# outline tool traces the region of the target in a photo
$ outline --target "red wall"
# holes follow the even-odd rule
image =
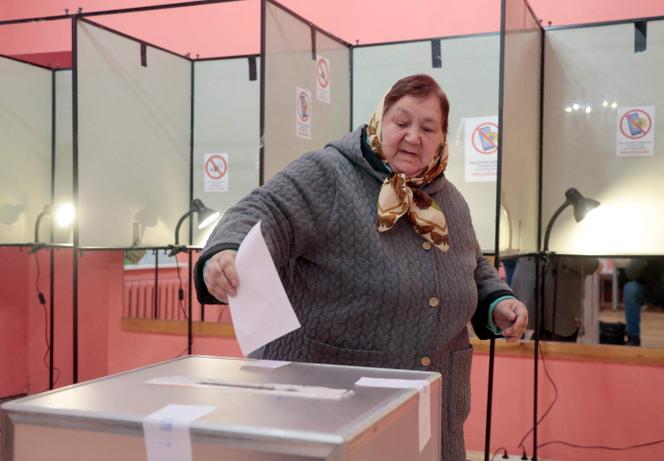
[[[627,446],[664,438],[664,368],[641,366],[546,359],[547,367],[559,391],[558,401],[539,429],[539,443],[556,440],[585,445]],[[123,278],[122,252],[88,251],[79,258],[79,380],[85,380],[169,359],[186,352],[187,336],[128,332],[121,330]],[[0,397],[26,392],[40,392],[48,387],[48,372],[41,361],[45,351],[43,314],[35,293],[36,273],[35,257],[15,248],[0,248]],[[496,361],[492,434],[492,449],[503,446],[516,454],[518,442],[532,425],[532,358],[498,357]],[[63,371],[57,386],[71,383],[72,361],[71,323],[72,319],[72,255],[70,250],[56,250],[56,366]],[[483,451],[484,440],[488,358],[486,354],[476,353],[472,373],[472,411],[465,426],[468,450]],[[542,448],[539,453],[541,459],[603,461],[615,461],[627,459],[664,460],[664,444],[623,452],[600,450],[583,450],[557,445]],[[198,337],[194,339],[193,353],[226,356],[240,356],[236,341],[214,337]],[[540,415],[554,398],[553,388],[540,369]],[[48,298],[48,251],[39,251],[41,273],[39,285]],[[529,437],[525,445],[530,455],[533,441]]]
[[[664,439],[664,367],[627,365],[567,360],[545,359],[546,366],[558,390],[558,398],[551,411],[538,428],[538,445],[555,440],[582,445],[596,445],[623,447]],[[516,446],[533,424],[533,362],[531,358],[497,357],[494,378],[494,398],[492,428],[492,448],[505,447],[513,454],[522,453]],[[618,451],[572,448],[561,445],[551,445],[538,450],[538,459],[601,461],[636,460],[643,461],[660,461],[664,459],[664,443],[626,451]],[[488,376],[488,355],[476,353],[474,357],[472,380],[473,395],[471,415],[465,424],[468,449],[482,451],[484,446],[484,432]],[[539,416],[543,414],[553,400],[555,393],[545,374],[540,361],[539,384]],[[523,443],[532,456],[532,435]]]
[[[113,373],[138,367],[173,358],[187,353],[188,339],[186,335],[163,334],[149,334],[123,331],[121,327],[122,307],[122,287],[118,291],[110,295],[116,300],[109,303],[108,316],[108,373]],[[203,336],[193,336],[192,353],[204,355],[231,356],[242,356],[236,340],[217,337]],[[183,283],[187,286],[187,256],[183,253],[178,256]],[[207,321],[216,320],[219,315],[219,308],[215,306],[206,306]],[[194,303],[192,309],[192,318],[195,322],[200,320],[200,309],[194,293]],[[148,270],[146,274],[138,274],[138,278],[146,276],[154,278],[154,272]],[[169,270],[160,269],[160,277],[168,277]],[[221,319],[226,322],[230,322],[230,317],[226,314]],[[134,277],[135,271],[131,274],[127,273],[124,277]],[[196,258],[192,261],[195,265]],[[187,293],[184,299],[188,299]]]
[[[172,358],[187,352],[187,336],[130,332],[121,331],[121,323],[123,300],[123,253],[119,251],[84,251],[79,258],[78,285],[78,380],[82,381]],[[29,255],[27,249],[1,247],[0,252],[0,398],[25,393],[37,393],[48,389],[49,374],[44,362],[48,321],[38,300],[37,287],[43,292],[50,310],[50,258],[48,249]],[[71,250],[54,250],[55,278],[55,355],[54,359],[56,388],[73,383],[73,258]],[[193,353],[200,354],[238,356],[240,352],[236,340],[202,336],[194,338]],[[207,310],[210,320],[218,317],[219,309],[211,305]],[[200,309],[194,309],[194,320],[200,319]],[[181,270],[186,274],[186,260]],[[39,271],[35,258],[39,257]]]
[[[28,378],[28,342],[27,337],[28,327],[27,298],[28,286],[26,249],[22,251],[17,248],[7,247],[0,247],[0,399],[4,396],[21,394],[27,392]]]
[[[44,359],[47,350],[46,337],[50,313],[50,251],[42,249],[35,254],[26,257],[27,272],[22,276],[27,279],[28,289],[26,294],[28,317],[28,329],[27,333],[28,347],[28,393],[40,392],[48,389],[49,377],[48,369],[44,362],[48,363],[48,356]],[[54,250],[55,284],[54,292],[55,338],[55,349],[54,366],[60,370],[60,378],[55,371],[54,379],[58,379],[57,385],[60,386],[71,383],[71,371],[72,367],[71,352],[71,331],[72,279],[71,266],[72,254],[71,250]],[[39,303],[37,292],[37,285],[46,298],[46,308]],[[39,272],[35,255],[39,258]],[[22,275],[14,274],[17,279]],[[45,310],[47,314],[45,319]]]

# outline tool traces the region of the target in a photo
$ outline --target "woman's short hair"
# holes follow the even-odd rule
[[[387,113],[392,105],[405,96],[411,96],[419,98],[425,98],[433,94],[438,98],[440,105],[442,116],[442,126],[443,132],[447,133],[448,127],[449,102],[445,93],[438,84],[431,76],[424,74],[416,74],[401,79],[396,82],[385,96],[383,104],[383,114]]]

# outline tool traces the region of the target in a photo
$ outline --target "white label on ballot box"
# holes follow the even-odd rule
[[[425,380],[389,379],[363,377],[355,383],[356,386],[390,388],[413,388],[417,389],[419,394],[418,407],[419,431],[418,430],[419,440],[419,450],[422,451],[431,437],[430,382]]]
[[[147,416],[143,421],[143,428],[148,461],[192,461],[192,452],[190,432],[190,423],[214,411],[217,408],[212,406],[182,405],[170,404]]]

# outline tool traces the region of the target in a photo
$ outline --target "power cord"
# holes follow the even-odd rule
[[[179,262],[177,258],[177,253],[172,256],[175,258],[176,267],[176,271],[178,278],[179,285],[178,292],[178,304],[179,308],[183,315],[185,320],[188,320],[188,315],[184,307],[184,292],[182,280],[180,271],[180,267]],[[176,358],[187,354],[189,350],[189,346],[187,346],[181,353],[176,356]]]
[[[50,368],[48,358],[51,351],[51,346],[48,334],[48,312],[46,300],[44,293],[40,289],[39,285],[41,274],[39,258],[36,252],[34,254],[36,263],[37,275],[35,282],[35,288],[39,302],[42,308],[44,317],[44,332],[45,342],[47,347],[42,360],[45,367],[48,371]],[[53,370],[55,374],[53,384],[55,387],[60,377],[60,369],[54,366]]]
[[[510,458],[505,447],[498,447],[494,452],[493,456],[492,456],[490,461],[494,461],[496,457],[502,450],[503,453],[500,459],[508,459]],[[527,461],[528,459],[527,453],[524,447],[521,459],[522,460]]]
[[[548,380],[551,384],[554,390],[554,398],[551,402],[546,410],[542,415],[537,421],[536,425],[531,428],[522,438],[517,447],[523,449],[525,454],[525,448],[523,444],[529,435],[534,431],[535,427],[539,427],[539,425],[545,418],[550,412],[557,401],[559,396],[559,392],[557,387],[550,375],[547,367],[543,351],[540,344],[538,347],[538,352],[540,355],[542,361],[542,365],[546,376]]]
[[[507,452],[505,447],[499,447],[494,451],[493,456],[492,456],[490,461],[494,461],[496,457],[496,455],[497,457],[502,450],[503,452],[503,456],[500,458],[504,459],[507,459],[508,457]]]
[[[178,306],[183,315],[185,320],[188,320],[188,314],[184,306],[184,290],[180,270],[180,266],[179,262],[177,258],[177,254],[174,255],[176,266],[176,271],[178,279],[179,284],[178,291]]]
[[[548,441],[537,445],[538,449],[551,445],[557,444],[580,449],[600,449],[614,451],[623,451],[655,445],[664,443],[664,439],[657,440],[623,447],[615,447],[600,445],[584,445],[558,440]],[[538,427],[544,418],[548,415],[558,399],[559,395],[559,391],[548,370],[543,351],[540,345],[539,351],[545,375],[552,386],[554,390],[554,398],[546,410],[536,423]],[[523,444],[528,436],[534,430],[534,426],[524,435],[519,444],[518,447],[523,449],[523,453],[522,460],[527,460],[526,450]]]
[[[599,445],[582,445],[569,442],[561,441],[549,441],[538,445],[538,449],[549,445],[558,444],[574,448],[585,449],[600,449],[614,451],[622,451],[656,445],[662,443],[664,443],[664,439],[659,439],[659,440],[637,444],[625,447],[614,447]]]

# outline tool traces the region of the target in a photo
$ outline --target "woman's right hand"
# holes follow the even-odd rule
[[[224,250],[210,257],[205,266],[203,277],[208,290],[214,297],[223,302],[228,303],[228,295],[236,297],[239,280],[235,264],[236,250]]]

